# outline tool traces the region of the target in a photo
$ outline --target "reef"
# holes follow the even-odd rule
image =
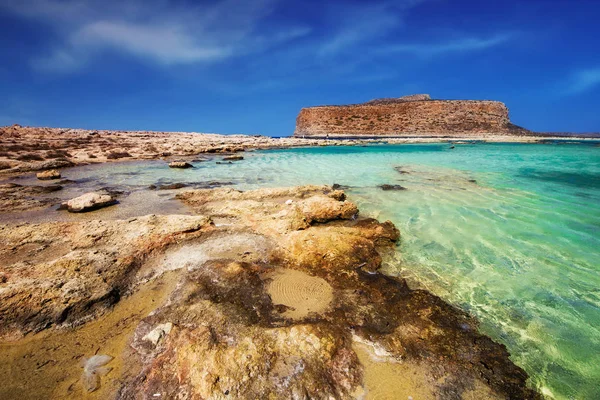
[[[82,221],[33,224],[5,224],[0,227],[0,340],[0,398],[81,398],[87,391],[94,398],[144,399],[149,398],[358,398],[362,397],[464,399],[534,399],[540,396],[527,387],[527,374],[512,363],[505,347],[478,333],[476,320],[427,291],[410,289],[404,280],[379,273],[380,264],[395,251],[401,234],[393,224],[359,216],[358,208],[341,191],[328,186],[303,186],[290,188],[262,189],[244,192],[226,187],[181,191],[176,197],[191,208],[196,215],[145,216],[126,220],[100,221],[82,213]]]

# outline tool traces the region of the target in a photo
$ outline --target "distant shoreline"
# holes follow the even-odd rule
[[[464,144],[480,142],[501,143],[534,143],[580,141],[600,142],[600,137],[591,136],[587,134],[567,136],[529,134],[521,135],[495,133],[440,135],[408,135],[380,136],[367,135],[305,136],[272,137],[257,135],[229,135],[202,133],[135,131],[116,131],[13,126],[0,127],[0,175],[18,174],[87,164],[131,160],[163,159],[167,161],[192,159],[203,154],[231,154],[245,151],[318,146],[356,146],[383,143],[389,144],[440,143]]]
[[[592,139],[600,140],[600,133],[592,134],[547,134],[539,134],[522,136],[506,135],[475,135],[463,136],[445,135],[441,136],[437,135],[425,136],[427,135],[352,135],[318,136],[309,135],[303,136],[295,136],[296,138],[322,140],[357,140],[361,139],[366,140],[392,139],[419,140],[429,141],[429,140],[454,141],[476,141],[480,142],[485,141],[529,142],[539,140],[558,140],[573,139],[588,140]],[[272,138],[288,138],[293,136],[283,136],[279,137],[275,136]]]

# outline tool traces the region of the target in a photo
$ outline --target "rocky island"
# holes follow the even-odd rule
[[[294,135],[299,137],[310,136],[314,137],[377,136],[471,136],[512,135],[527,135],[532,133],[511,123],[509,117],[508,109],[503,103],[496,101],[458,100],[433,100],[427,93],[396,98],[375,99],[362,104],[308,107],[301,110],[298,116]]]

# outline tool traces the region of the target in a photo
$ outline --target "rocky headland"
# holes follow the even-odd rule
[[[0,379],[0,398],[108,398],[131,399],[168,398],[339,398],[492,399],[533,399],[539,396],[526,386],[527,374],[511,362],[505,347],[478,333],[476,320],[426,291],[410,289],[404,280],[379,273],[380,266],[395,250],[400,233],[393,224],[359,216],[357,206],[347,199],[343,191],[327,186],[300,187],[243,191],[223,187],[179,192],[176,198],[194,212],[190,215],[149,215],[121,220],[103,220],[105,209],[95,210],[77,222],[11,223],[0,225]]]
[[[335,137],[352,136],[478,136],[484,137],[495,135],[532,135],[533,133],[510,122],[508,109],[505,104],[497,101],[453,100],[433,100],[429,95],[423,94],[395,98],[375,99],[362,104],[308,107],[301,110],[298,116],[294,135],[300,137],[306,136],[323,137],[330,135]]]

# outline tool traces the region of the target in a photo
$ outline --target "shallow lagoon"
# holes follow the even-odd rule
[[[196,169],[172,170],[160,161],[119,163],[80,167],[64,171],[63,177],[80,181],[78,185],[61,193],[65,198],[92,189],[109,186],[130,191],[119,206],[100,212],[117,218],[135,214],[187,212],[172,199],[174,191],[149,191],[147,187],[158,182],[228,182],[241,189],[308,184],[341,184],[364,215],[393,220],[403,234],[397,257],[385,266],[387,272],[404,276],[415,286],[424,287],[474,314],[482,321],[482,331],[507,345],[514,361],[532,375],[532,384],[545,394],[559,398],[600,398],[600,362],[600,149],[595,143],[566,144],[457,144],[453,150],[448,144],[406,145],[377,145],[365,147],[320,147],[245,153],[245,160],[229,164],[216,164],[217,159],[194,163]],[[382,184],[402,185],[406,190],[384,191],[377,187]]]

